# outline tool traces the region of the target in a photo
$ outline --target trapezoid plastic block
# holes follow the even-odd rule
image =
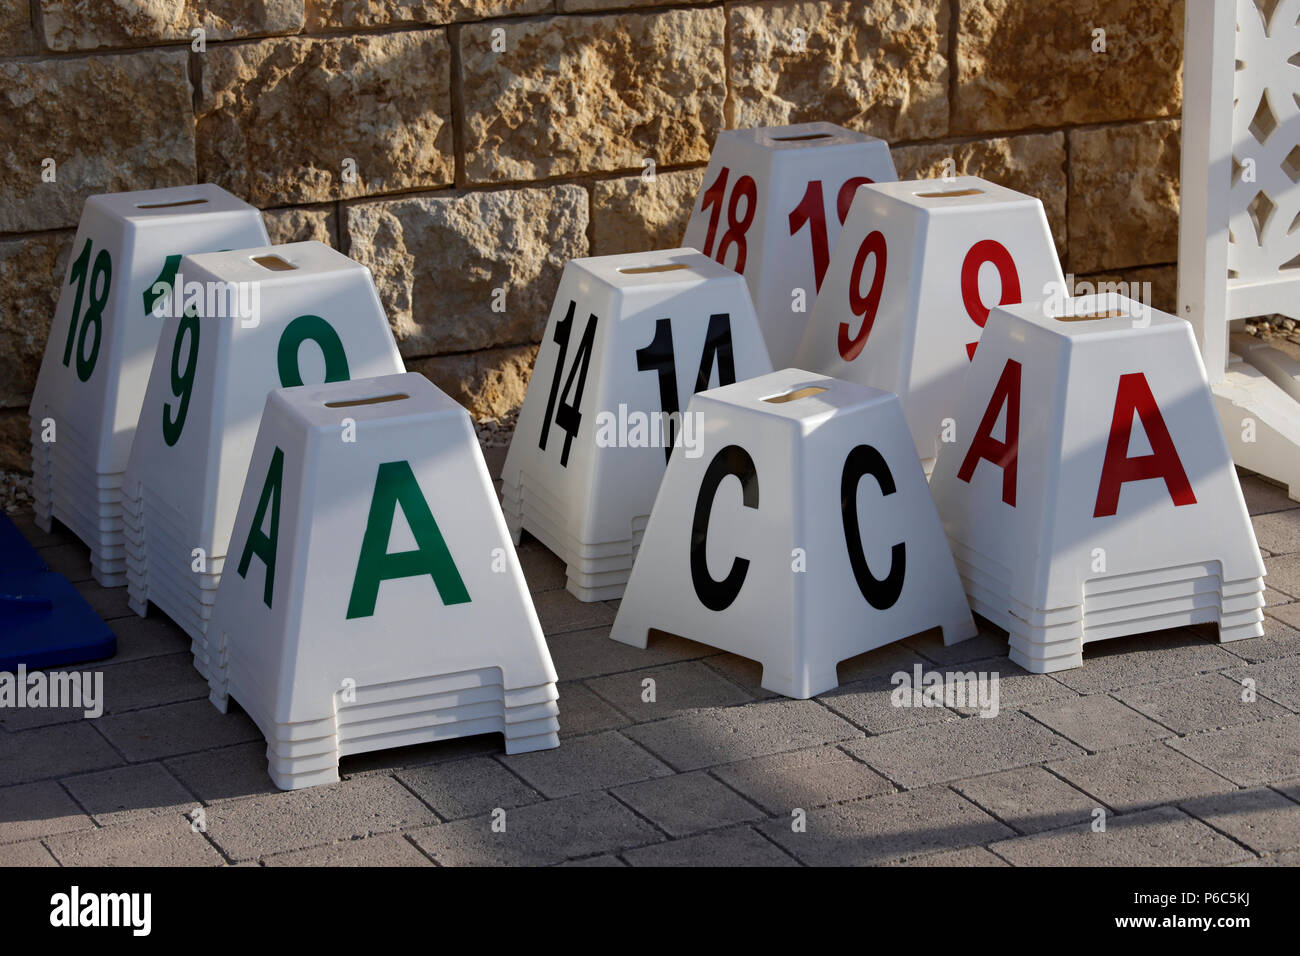
[[[1041,201],[974,176],[875,184],[858,190],[797,354],[799,366],[898,393],[926,473],[932,470],[945,420],[952,418],[964,376],[992,305],[1039,300],[1052,293],[1064,296],[1064,280]]]
[[[720,131],[682,242],[745,275],[774,366],[780,368],[793,363],[813,302],[820,289],[853,197],[858,186],[898,179],[887,142],[830,123],[814,122],[786,126]]]
[[[653,628],[754,659],[763,666],[762,687],[792,698],[807,698],[837,686],[838,662],[937,626],[949,645],[976,635],[975,626],[896,395],[797,369],[786,369],[694,396],[689,409],[703,418],[705,453],[696,459],[673,456],[610,635],[621,642],[644,648]]]
[[[267,393],[279,387],[403,372],[404,367],[368,269],[320,242],[309,241],[185,257],[181,267],[187,277],[216,295],[165,321],[124,480],[126,555],[135,562],[128,583],[132,606],[141,612],[149,600],[166,609],[199,645],[203,638],[201,599],[192,594],[195,576],[219,575]],[[161,595],[182,599],[188,614]]]
[[[221,578],[207,633],[207,665],[212,702],[222,711],[234,697],[267,736],[270,775],[284,789],[335,781],[340,755],[474,734],[503,733],[508,754],[558,746],[556,675],[468,413],[422,376],[413,373],[271,391],[266,405],[236,519],[229,566]]]
[[[502,473],[502,506],[516,543],[522,530],[529,532],[566,562],[568,590],[584,601],[619,598],[669,457],[695,454],[696,421],[682,412],[694,391],[770,372],[771,366],[744,279],[693,249],[576,259],[566,265]]]
[[[1111,294],[993,309],[957,406],[954,441],[942,445],[930,485],[974,609],[1010,633],[1010,657],[1029,671],[1046,672],[1080,666],[1085,642],[1195,623],[1217,622],[1222,642],[1261,635],[1264,567],[1190,324],[1123,297]]]
[[[198,185],[90,196],[85,202],[52,324],[31,406],[34,484],[41,492],[37,505],[38,523],[48,532],[51,518],[58,517],[91,548],[92,573],[101,584],[114,587],[125,583],[120,563],[108,558],[98,519],[112,520],[120,514],[120,494],[115,491],[94,504],[89,522],[69,512],[79,504],[73,485],[90,485],[106,475],[120,478],[126,466],[165,313],[178,298],[171,293],[186,282],[179,265],[184,254],[264,244],[269,240],[259,211],[216,185]],[[52,448],[67,446],[68,454],[52,456]]]

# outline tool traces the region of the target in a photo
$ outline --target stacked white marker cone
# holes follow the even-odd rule
[[[414,373],[272,391],[267,401],[235,524],[228,570],[222,578],[208,635],[229,667],[210,675],[211,699],[223,712],[231,696],[248,712],[267,737],[270,776],[280,788],[291,789],[336,781],[342,755],[484,733],[503,733],[507,754],[558,747],[558,697],[555,672],[468,413],[420,375]]]
[[[780,368],[794,361],[813,302],[818,295],[856,190],[864,184],[894,181],[898,177],[886,142],[824,121],[786,126],[723,131],[718,136],[682,244],[699,250],[746,277],[773,364]]]
[[[1047,672],[1080,666],[1085,642],[1198,623],[1215,622],[1222,642],[1261,635],[1264,567],[1190,325],[1121,296],[1101,295],[999,308],[991,313],[957,408],[954,442],[942,446],[931,484],[972,608],[1010,633],[1010,657],[1029,671]]]
[[[273,388],[399,372],[404,368],[367,269],[320,242],[302,242],[185,257],[180,264],[185,280],[204,294],[185,304],[185,314],[170,316],[164,324],[123,485],[123,504],[130,606],[142,616],[153,602],[192,637],[196,668],[206,676],[221,662],[213,659],[204,635],[226,562],[227,546],[266,394]]]
[[[744,279],[692,249],[575,259],[566,266],[502,473],[502,504],[516,542],[521,530],[531,533],[567,563],[567,589],[584,601],[612,599],[622,594],[667,461],[676,454],[696,455],[697,421],[682,414],[693,393],[712,385],[727,384],[772,370]]]
[[[931,472],[946,422],[952,418],[966,372],[991,306],[1042,299],[1049,286],[1062,289],[1063,279],[1051,233],[1040,200],[975,177],[960,177],[950,180],[908,181],[865,186],[858,191],[805,333],[796,364],[827,374],[889,390],[899,395],[926,473]]]
[[[791,697],[806,698],[836,687],[838,662],[935,626],[950,645],[977,633],[896,395],[796,369],[787,369],[694,396],[690,408],[704,419],[705,454],[695,459],[673,457],[610,637],[645,648],[650,629],[661,630],[753,659],[763,665],[762,687]]]
[[[32,488],[38,525],[49,531],[51,518],[57,518],[89,546],[92,572],[102,586],[126,584],[125,537],[121,501],[123,477],[169,297],[163,291],[173,284],[182,254],[228,247],[264,244],[268,240],[259,211],[215,185],[202,185],[91,196],[83,209],[31,406]]]

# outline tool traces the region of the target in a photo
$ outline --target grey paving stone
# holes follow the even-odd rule
[[[960,664],[981,659],[1006,656],[1008,652],[1007,634],[978,616],[975,621],[980,630],[975,637],[950,645],[944,645],[941,633],[933,630],[906,640],[902,644],[916,651],[935,664],[943,666]]]
[[[180,814],[148,816],[109,827],[69,833],[47,838],[45,842],[56,859],[64,866],[217,866],[223,863],[222,857],[192,825],[190,820]]]
[[[130,616],[136,616],[127,603],[127,587],[105,588],[92,579],[75,584],[76,589],[96,613],[107,622]]]
[[[363,779],[216,804],[206,809],[207,835],[233,860],[249,859],[424,825],[432,825],[438,822],[432,811],[397,781],[390,778],[370,777]]]
[[[60,524],[56,522],[52,524],[51,532],[46,532],[36,525],[34,514],[29,511],[8,515],[14,524],[32,546],[38,549],[64,543],[69,543],[73,536]]]
[[[898,671],[910,671],[915,664],[919,663],[926,667],[932,666],[930,661],[907,642],[894,642],[840,662],[837,666],[837,675],[840,685],[867,680],[879,677],[888,677]]]
[[[1254,679],[1257,695],[1266,697],[1292,711],[1300,710],[1300,655],[1230,668],[1223,672],[1226,676],[1237,682],[1240,691],[1241,681],[1247,678]]]
[[[60,833],[93,827],[94,823],[55,781],[43,781],[38,783],[24,784],[0,789],[0,844],[18,843]]]
[[[1208,674],[1195,677],[1122,689],[1114,692],[1114,696],[1129,706],[1181,735],[1201,731],[1274,718],[1286,713],[1282,707],[1261,696],[1249,703],[1242,701],[1243,687],[1239,680],[1219,674]]]
[[[1261,637],[1226,643],[1219,646],[1226,652],[1243,660],[1255,662],[1300,655],[1300,603],[1267,608],[1264,620],[1264,633]]]
[[[585,857],[663,841],[664,837],[657,829],[606,793],[594,792],[505,811],[505,832],[492,832],[492,821],[486,815],[415,831],[409,835],[421,849],[442,866],[546,865],[558,863],[572,857]]]
[[[1271,558],[1266,562],[1267,574],[1266,581],[1271,586],[1289,594],[1300,595],[1300,555],[1292,554],[1282,557]]]
[[[611,793],[665,831],[671,837],[678,838],[713,829],[763,818],[764,814],[757,807],[702,771],[645,781],[617,788]]]
[[[696,659],[716,654],[715,650],[694,642],[665,635],[651,636],[647,649],[635,648],[612,640],[609,636],[609,627],[604,627],[566,633],[558,636],[547,635],[547,641],[557,673],[562,681],[590,678],[651,667],[674,661]]]
[[[74,584],[93,580],[89,560],[89,549],[77,539],[72,543],[61,544],[39,549],[39,552],[51,571],[61,574]]]
[[[743,703],[754,699],[751,695],[699,661],[685,661],[640,670],[630,673],[589,679],[590,688],[636,722],[665,718],[687,710],[708,707],[719,707]],[[642,683],[653,679],[653,702],[645,700],[646,689]]]
[[[1240,484],[1250,515],[1256,515],[1300,507],[1300,503],[1291,500],[1288,496],[1287,489],[1260,476],[1239,471]]]
[[[1022,709],[1028,705],[1078,696],[1077,692],[1048,675],[1029,673],[1005,656],[993,658],[970,661],[959,665],[941,668],[941,673],[984,673],[996,679],[998,706],[1000,710]],[[964,715],[973,715],[979,712],[979,707],[955,707],[956,711]]]
[[[1288,851],[1286,852],[1247,860],[1232,865],[1246,867],[1295,867],[1300,866],[1300,851]]]
[[[960,714],[941,706],[933,707],[902,707],[894,705],[893,692],[899,687],[884,675],[844,685],[820,696],[819,700],[829,708],[868,733],[877,734],[943,721],[960,720]]]
[[[594,735],[568,740],[558,749],[501,757],[502,762],[548,798],[556,798],[671,774],[672,770],[641,747],[618,732],[610,731]]]
[[[1249,858],[1247,851],[1209,827],[1172,807],[1159,807],[1139,813],[1108,818],[1105,832],[1093,832],[1090,826],[1069,827],[991,844],[990,850],[1019,866],[1147,866],[1157,863],[1164,865],[1222,865]]]
[[[1048,702],[1027,708],[1027,714],[1090,752],[1097,752],[1173,736],[1173,732],[1111,697],[1099,694]]]
[[[1264,595],[1265,599],[1265,607],[1269,608],[1294,603],[1296,599],[1291,595],[1269,586],[1266,586]]]
[[[91,674],[98,684],[103,713],[107,715],[208,696],[207,685],[193,668],[191,655],[187,652],[120,663],[110,660],[72,669],[73,674]],[[7,729],[17,731],[37,727],[99,718],[85,718],[85,706],[73,708],[0,709],[0,717]]]
[[[432,808],[443,819],[450,820],[489,813],[496,808],[510,808],[543,800],[543,796],[518,778],[495,759],[484,756],[400,770],[395,775]]]
[[[132,616],[114,620],[108,624],[117,638],[117,652],[111,660],[115,664],[157,656],[181,653],[190,653],[191,639],[176,625],[158,612],[152,612],[148,618]]]
[[[1269,788],[1251,788],[1184,801],[1181,809],[1259,853],[1273,853],[1300,848],[1300,805]]]
[[[198,753],[166,759],[163,763],[185,786],[205,803],[211,804],[219,801],[280,792],[271,781],[268,772],[265,741],[260,739],[254,742],[210,749]]]
[[[704,663],[713,671],[742,689],[755,700],[771,700],[780,699],[781,695],[762,687],[762,667],[758,662],[729,653],[718,653],[705,659]]]
[[[0,786],[58,777],[118,765],[123,762],[120,756],[91,725],[90,720],[0,735]]]
[[[592,691],[584,682],[568,681],[559,685],[560,727],[561,739],[624,727],[632,721]]]
[[[958,781],[952,784],[954,788],[988,812],[1020,833],[1033,833],[1075,824],[1089,824],[1098,802],[1041,767],[1026,767]]]
[[[1162,743],[1144,747],[1112,751],[1053,763],[1051,770],[1118,813],[1129,813],[1155,806],[1233,789],[1232,783]]]
[[[563,867],[618,867],[622,868],[628,866],[617,857],[610,854],[600,854],[602,855],[574,860],[567,860],[557,865]]]
[[[761,826],[761,831],[806,864],[815,866],[878,865],[927,853],[987,843],[1010,835],[1013,831],[946,787],[931,787],[897,794],[879,796],[807,811],[806,832],[793,832],[793,817],[779,818]]]
[[[886,864],[892,866],[925,867],[1006,867],[1011,865],[984,847],[971,847],[963,849],[936,853]]]
[[[108,826],[155,813],[188,814],[200,805],[198,799],[159,763],[128,766],[66,778],[61,782],[83,808],[91,814],[99,825]]]
[[[1015,711],[992,718],[970,717],[954,723],[943,723],[871,737],[845,744],[844,748],[892,781],[910,789],[934,783],[1043,762],[1047,760],[1080,753],[1079,748],[1041,725]]]
[[[601,602],[582,602],[565,590],[549,590],[533,595],[534,604],[545,634],[556,635],[567,632],[612,624],[615,614],[609,607]]]
[[[1084,648],[1083,666],[1053,674],[1054,679],[1083,694],[1105,693],[1122,687],[1151,683],[1223,669],[1235,663],[1235,658],[1219,645],[1208,643],[1195,633],[1184,629],[1178,629],[1112,639],[1088,644]]]
[[[42,843],[36,840],[21,843],[0,845],[0,868],[11,867],[58,867],[58,863]]]
[[[1287,510],[1252,516],[1252,522],[1259,546],[1275,556],[1289,555],[1300,551],[1300,507]]]
[[[340,776],[350,779],[361,779],[371,775],[388,776],[397,770],[478,756],[492,756],[504,753],[504,741],[502,733],[489,733],[403,747],[382,749],[343,757],[340,762]]]
[[[1300,717],[1289,716],[1281,718],[1209,732],[1172,741],[1170,745],[1197,762],[1211,768],[1243,788],[1293,777],[1300,766]]]
[[[631,727],[625,732],[679,771],[695,769],[860,737],[861,731],[815,702],[782,699],[774,701],[762,701],[738,707],[693,711],[665,720]]]
[[[725,831],[698,835],[628,851],[624,855],[632,866],[670,867],[708,866],[713,867],[796,867],[798,863],[770,841],[749,826]]]
[[[567,580],[566,567],[561,559],[535,541],[516,550],[531,594],[539,594],[546,591],[564,588]]]
[[[895,791],[891,783],[864,764],[833,745],[755,758],[714,768],[711,773],[771,814],[785,815],[797,807],[806,809]]]
[[[252,720],[233,706],[228,714],[220,714],[207,699],[202,699],[99,718],[96,723],[101,732],[134,763],[219,747],[251,740],[264,739]]]
[[[362,839],[351,840],[267,857],[262,862],[267,867],[302,866],[345,867],[428,867],[435,865],[401,834],[389,833]]]

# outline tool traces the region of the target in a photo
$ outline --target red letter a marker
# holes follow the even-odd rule
[[[1183,466],[1144,374],[1139,372],[1121,375],[1093,517],[1116,515],[1122,485],[1127,482],[1163,478],[1175,506],[1195,504],[1196,500]],[[1139,416],[1153,454],[1134,457],[1127,456],[1135,412]]]
[[[980,459],[986,459],[1003,469],[1002,500],[1014,508],[1016,501],[1016,494],[1021,378],[1022,365],[1011,358],[1007,363],[995,387],[992,397],[958,473],[960,479],[969,483]],[[1000,442],[992,437],[992,432],[1004,404],[1007,409],[1004,441]]]

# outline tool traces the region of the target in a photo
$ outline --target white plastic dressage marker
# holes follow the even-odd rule
[[[898,182],[862,188],[851,210],[806,331],[797,365],[898,393],[927,475],[932,469],[945,419],[952,417],[963,378],[992,305],[1039,300],[1053,288],[1064,295],[1064,279],[1040,200],[972,176],[952,179]]]
[[[221,572],[266,393],[274,388],[400,372],[404,369],[368,270],[319,241],[186,256],[180,270],[206,292],[202,302],[188,302],[186,314],[165,320],[122,489],[130,605],[143,616],[149,600],[174,619],[194,640],[195,666],[206,675],[209,662],[203,634]]]
[[[271,778],[283,790],[337,781],[339,756],[473,734],[504,733],[507,754],[558,747],[557,678],[469,416],[465,410],[417,373],[271,391],[239,505],[227,572],[222,577],[208,633],[216,665],[209,675],[212,701],[223,711],[232,695],[266,734]]]
[[[1049,303],[997,308],[990,317],[955,411],[957,441],[942,446],[930,485],[974,609],[1010,633],[1010,656],[1027,670],[1045,672],[1080,666],[1085,642],[1195,623],[1216,622],[1223,642],[1261,635],[1264,567],[1189,323],[1114,294],[1063,300],[1061,311],[1048,310]]]
[[[822,121],[795,125],[720,132],[682,243],[745,275],[773,363],[778,368],[791,364],[858,186],[898,179],[887,142]]]
[[[610,637],[643,648],[651,628],[661,630],[750,658],[763,666],[762,687],[790,697],[806,698],[836,687],[838,662],[933,627],[941,627],[947,645],[975,636],[976,629],[896,395],[796,369],[785,370],[695,395],[689,409],[703,417],[708,452],[700,458],[674,457],[669,465]]]
[[[259,211],[213,184],[91,196],[85,202],[30,409],[33,458],[33,490],[38,524],[48,531],[55,516],[90,546],[92,573],[104,587],[125,584],[125,560],[120,499],[121,485],[161,327],[182,254],[267,243],[267,236]]]
[[[744,279],[692,249],[574,259],[565,268],[503,471],[502,508],[517,543],[521,529],[530,532],[567,563],[568,591],[587,601],[620,597],[669,457],[701,455],[697,422],[681,414],[693,392],[772,371]]]
[[[1300,208],[1296,186],[1300,148],[1300,105],[1296,100],[1296,63],[1300,48],[1300,0],[1265,3],[1248,0],[1203,0],[1185,5],[1178,314],[1191,323],[1199,340],[1221,423],[1237,463],[1288,485],[1290,497],[1300,501],[1300,397],[1297,393],[1294,366],[1281,351],[1240,335],[1247,317],[1280,313],[1300,320],[1300,233],[1295,227]]]

